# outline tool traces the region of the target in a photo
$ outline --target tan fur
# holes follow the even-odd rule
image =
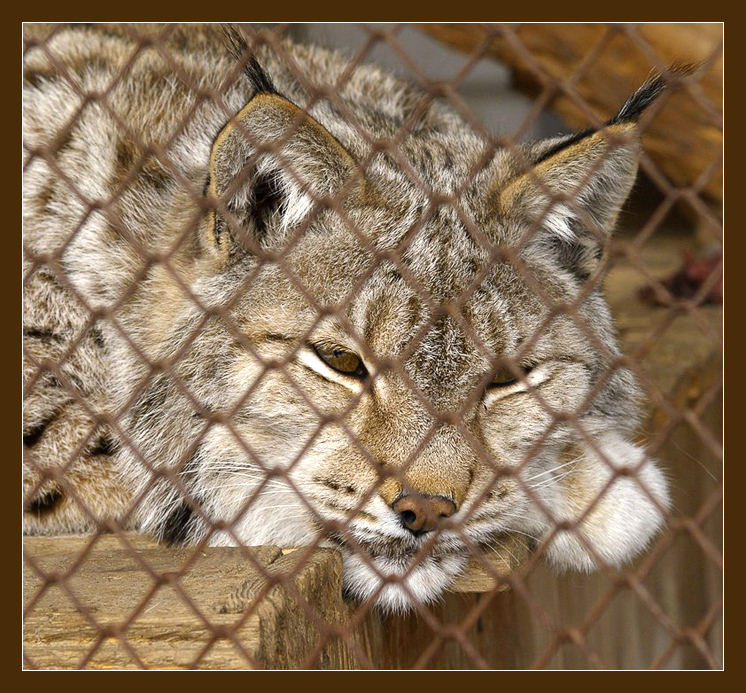
[[[59,74],[39,47],[26,53],[24,211],[25,270],[40,262],[24,291],[28,393],[23,414],[27,441],[26,501],[35,502],[39,469],[78,465],[64,479],[74,489],[46,512],[26,513],[27,532],[90,531],[96,525],[70,498],[78,494],[103,519],[121,517],[130,499],[142,497],[129,523],[172,543],[200,539],[217,520],[234,528],[210,533],[212,544],[304,544],[319,538],[343,551],[347,592],[393,610],[408,608],[407,593],[395,584],[380,585],[380,574],[406,575],[407,585],[424,601],[434,600],[467,563],[465,535],[451,529],[440,530],[425,559],[408,570],[426,538],[406,530],[392,506],[404,492],[444,496],[457,506],[452,520],[473,544],[490,551],[504,532],[519,531],[541,541],[552,535],[553,520],[577,521],[576,500],[600,492],[612,469],[632,467],[644,452],[631,443],[640,394],[629,370],[606,371],[619,357],[610,314],[597,285],[586,291],[618,212],[634,180],[638,145],[631,125],[609,128],[624,143],[614,148],[601,132],[562,148],[562,138],[499,151],[472,175],[487,146],[454,111],[373,66],[359,66],[329,99],[310,100],[304,85],[340,84],[348,62],[334,52],[282,42],[305,78],[265,45],[255,52],[279,93],[258,93],[246,78],[225,82],[236,69],[214,26],[178,26],[164,43],[179,73],[153,48],[145,49],[106,94],[110,110],[94,103],[80,111],[77,90],[103,91],[132,58],[132,31],[160,32],[161,27],[64,27],[47,46],[68,74]],[[634,485],[619,483],[590,522],[551,540],[546,553],[557,564],[588,569],[601,559],[616,565],[644,547],[660,523],[660,511]],[[361,377],[337,372],[324,363],[314,348],[323,343],[357,354],[367,370]],[[81,443],[97,424],[95,411],[117,412],[103,456]],[[667,488],[653,460],[639,474],[664,507]],[[104,318],[66,359],[93,308],[111,311],[116,322]],[[227,113],[209,100],[194,108],[194,93],[221,85]],[[43,371],[43,360],[60,361],[73,382],[56,382]],[[545,297],[571,304],[583,295],[574,315],[551,313]],[[490,384],[508,363],[520,377],[508,386]],[[495,261],[494,249],[516,247],[520,262]],[[374,151],[372,143],[396,137],[396,151]],[[573,476],[563,477],[567,450],[575,455]],[[81,197],[103,201],[106,211],[90,210]],[[604,384],[591,402],[580,408],[601,377]],[[432,194],[456,203],[432,205]],[[552,207],[552,194],[568,197]],[[59,170],[79,189],[75,195]]]
[[[564,149],[551,158],[540,163],[513,180],[506,186],[498,191],[499,194],[497,204],[502,213],[509,214],[514,207],[522,201],[525,196],[536,189],[543,190],[547,188],[551,191],[557,178],[557,171],[574,162],[582,161],[589,169],[602,163],[604,158],[617,146],[627,147],[631,143],[636,143],[639,136],[635,123],[624,123],[608,127]]]

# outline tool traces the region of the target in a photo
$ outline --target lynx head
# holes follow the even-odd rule
[[[471,552],[494,552],[507,532],[528,536],[555,565],[589,570],[600,564],[618,565],[642,550],[656,531],[667,502],[667,486],[655,463],[630,441],[640,393],[630,372],[619,366],[611,316],[598,288],[609,234],[635,180],[639,145],[635,117],[665,86],[662,78],[644,85],[605,128],[485,154],[488,146],[453,116],[435,106],[394,148],[365,138],[333,109],[320,107],[311,115],[275,91],[270,80],[252,63],[256,94],[216,137],[209,162],[208,208],[193,251],[193,290],[205,305],[217,308],[177,366],[201,410],[176,393],[170,433],[164,437],[152,417],[140,425],[142,440],[161,441],[160,458],[172,458],[197,439],[180,474],[191,500],[184,505],[176,491],[160,488],[162,511],[150,514],[150,525],[168,540],[195,538],[207,532],[206,519],[232,525],[211,535],[212,543],[299,545],[318,542],[341,547],[345,560],[345,584],[350,593],[394,610],[435,599],[460,572]],[[200,320],[201,310],[189,302],[173,322],[174,351],[185,326]]]

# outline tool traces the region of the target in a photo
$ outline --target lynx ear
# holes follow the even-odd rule
[[[539,156],[533,167],[508,184],[499,194],[499,206],[506,219],[514,220],[523,228],[533,228],[531,240],[527,243],[527,252],[540,250],[560,253],[568,269],[586,278],[600,256],[604,235],[612,230],[619,212],[633,185],[637,170],[639,138],[636,126],[632,123],[621,123],[609,126],[595,133],[581,134],[556,143]]]
[[[692,74],[697,67],[690,65],[674,65],[662,74],[650,78],[633,93],[614,117],[600,131],[588,130],[563,138],[541,142],[532,148],[529,158],[533,167],[507,184],[498,194],[500,212],[520,228],[526,229],[526,225],[537,227],[524,252],[552,252],[562,265],[582,279],[587,278],[601,258],[604,236],[612,230],[621,207],[630,192],[636,175],[639,150],[639,134],[636,124],[637,119],[667,88]]]
[[[217,212],[212,213],[204,242],[221,256],[229,253],[234,239],[229,229],[237,226],[259,244],[271,244],[278,241],[289,228],[301,222],[316,202],[333,197],[355,172],[356,166],[352,157],[332,135],[315,120],[285,98],[273,92],[261,92],[256,94],[240,112],[226,124],[214,141],[209,162],[209,192],[221,200],[233,216],[232,225]]]

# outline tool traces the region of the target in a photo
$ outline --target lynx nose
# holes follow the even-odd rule
[[[441,519],[447,518],[454,514],[456,510],[454,502],[443,496],[411,493],[399,496],[392,505],[393,510],[398,514],[404,527],[416,535],[420,535],[435,529]]]

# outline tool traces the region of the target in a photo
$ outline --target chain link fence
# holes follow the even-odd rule
[[[674,180],[671,163],[680,152],[648,142],[647,134],[677,96],[708,133],[722,133],[721,107],[702,86],[719,64],[722,44],[713,41],[690,72],[673,72],[639,25],[594,26],[598,36],[559,72],[543,63],[528,25],[463,25],[455,42],[466,53],[452,79],[433,81],[407,49],[401,26],[364,26],[343,63],[311,56],[287,39],[304,27],[244,25],[232,28],[187,25],[25,26],[24,226],[24,507],[25,537],[24,667],[45,667],[43,624],[55,621],[44,602],[55,591],[80,615],[91,636],[81,653],[60,656],[55,666],[92,667],[108,642],[125,653],[131,667],[160,666],[142,655],[143,630],[133,631],[162,589],[171,588],[203,630],[186,666],[203,667],[221,642],[233,647],[232,666],[258,668],[274,665],[246,643],[245,629],[278,588],[315,635],[293,667],[334,667],[328,648],[343,647],[352,666],[507,666],[495,650],[509,651],[516,667],[721,667],[721,593],[720,254],[712,252],[676,271],[681,249],[720,249],[719,154],[687,181]],[[617,159],[634,147],[635,132],[589,102],[583,83],[603,57],[620,60],[621,44],[669,84],[666,92],[641,115],[640,181],[613,237],[587,195],[612,195],[624,174]],[[532,94],[532,104],[516,132],[498,137],[475,116],[459,88],[498,47]],[[96,553],[112,535],[148,585],[117,618],[102,618],[74,578],[95,555],[105,573],[107,555]],[[231,551],[260,582],[228,619],[217,622],[190,587],[210,551]],[[522,141],[538,117],[559,99],[573,105],[584,133],[530,149]],[[321,579],[345,592],[344,612],[330,610],[300,577],[328,547],[342,553],[345,578],[332,571]],[[647,551],[620,567],[614,553],[638,510],[663,518]],[[364,80],[371,52],[386,49],[418,83],[411,88],[382,72]],[[528,199],[543,201],[529,223],[499,235],[484,206],[499,220]],[[371,623],[400,638],[396,662],[369,643]],[[274,570],[257,545],[292,548],[293,566]],[[599,297],[605,284],[625,353],[609,335]],[[632,495],[606,540],[591,530]],[[642,424],[618,401],[637,400],[636,380],[646,394]],[[596,574],[552,572],[545,561],[595,566]],[[662,468],[673,502],[650,481],[655,464]],[[546,237],[547,229],[578,240],[568,252]],[[600,423],[629,431],[623,442],[610,444]],[[536,253],[568,253],[555,273]],[[552,179],[557,156],[580,177]],[[183,549],[143,547],[140,531]],[[504,507],[533,518],[532,525],[503,520]],[[49,568],[49,551],[67,552],[64,570]],[[471,149],[465,157],[452,127],[468,133]],[[519,338],[499,331],[508,319],[524,327]],[[176,570],[148,557],[179,554]],[[443,39],[444,26],[413,28]],[[83,533],[77,545],[56,534]],[[618,447],[636,452],[621,465]],[[362,92],[367,111],[352,100]]]

